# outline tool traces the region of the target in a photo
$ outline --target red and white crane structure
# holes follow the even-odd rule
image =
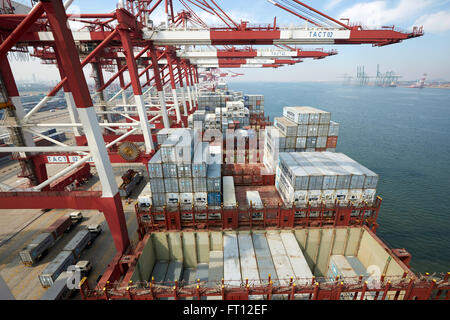
[[[305,26],[286,28],[278,26],[276,22],[263,26],[252,26],[247,21],[235,22],[214,0],[120,0],[116,10],[102,14],[67,14],[66,10],[73,1],[44,0],[36,2],[28,14],[0,14],[0,89],[0,107],[6,115],[0,126],[8,128],[14,147],[2,147],[1,152],[14,152],[22,165],[23,175],[29,179],[29,186],[24,189],[12,189],[8,192],[0,192],[0,209],[67,208],[100,210],[104,214],[119,254],[127,253],[130,244],[122,205],[111,163],[122,162],[147,163],[155,151],[153,128],[186,125],[187,116],[196,110],[199,88],[199,68],[272,67],[296,64],[306,58],[321,59],[336,53],[319,50],[295,49],[290,45],[357,44],[388,45],[423,35],[422,29],[415,28],[410,34],[390,29],[365,30],[360,26],[351,26],[327,16],[299,1],[294,0],[291,7],[270,0],[275,5],[294,14],[306,22]],[[32,49],[32,54],[55,64],[60,72],[61,80],[37,105],[27,112],[23,107],[7,55],[16,50],[24,52]],[[103,191],[56,191],[51,188],[52,183],[88,162],[95,165]],[[42,123],[35,121],[33,116],[62,89],[64,91],[70,123]],[[42,127],[69,128],[73,130],[78,145],[68,145],[43,136],[57,146],[47,147],[35,146],[32,137]],[[132,160],[124,160],[113,147],[122,142],[139,142],[143,144],[139,154]],[[71,165],[49,178],[44,165],[52,162],[54,158]],[[212,28],[201,20],[196,11],[203,10],[220,19],[224,26]],[[91,65],[95,80],[95,92],[90,92],[82,69]],[[156,8],[164,6],[164,22],[156,27],[152,21]],[[106,90],[118,79],[121,89],[109,98]],[[86,25],[79,30],[69,30],[68,21],[76,21]],[[110,114],[118,114],[125,119],[120,122],[111,121]],[[107,80],[104,70],[118,69]],[[271,46],[269,50],[250,46]],[[209,46],[203,50],[198,50],[198,46]],[[177,4],[182,10],[175,14]],[[218,50],[210,46],[224,46]],[[118,128],[127,128],[119,134]],[[248,47],[235,48],[239,45]]]

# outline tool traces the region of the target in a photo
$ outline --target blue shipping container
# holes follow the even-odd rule
[[[209,206],[220,206],[222,198],[221,193],[217,192],[210,192],[212,193],[208,193],[207,197],[208,205]]]

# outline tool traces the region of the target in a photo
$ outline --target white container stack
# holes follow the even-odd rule
[[[180,205],[192,205],[194,200],[193,179],[193,171],[194,165],[192,162],[195,150],[194,145],[193,133],[191,129],[175,129],[165,140],[161,147],[149,161],[148,165],[150,192],[152,199],[152,206],[159,208],[164,206],[173,207]]]
[[[200,93],[198,105],[198,110],[188,117],[188,126],[193,129],[195,121],[202,121],[202,126],[206,129],[220,129],[223,131],[227,129],[234,121],[238,121],[241,127],[248,126],[250,122],[250,114],[256,112],[250,112],[250,107],[248,103],[244,102],[244,98],[242,92],[224,91],[217,91],[213,93]],[[263,95],[252,95],[250,100],[251,102],[251,108],[258,111],[258,113],[263,113]],[[249,96],[244,96],[248,98]]]
[[[369,205],[373,204],[375,200],[377,181],[378,183],[378,175],[350,158],[341,153],[327,152],[296,152],[292,153],[279,153],[279,163],[276,172],[276,178],[275,185],[285,204],[290,207],[293,204],[298,207],[305,207],[308,203],[312,206],[317,206],[323,203],[329,206],[333,206],[336,200],[339,205],[343,206],[347,205],[349,201],[356,206],[361,206],[365,202]]]
[[[283,117],[278,117],[274,118],[274,126],[266,127],[265,132],[265,141],[263,163],[270,169],[276,171],[276,165],[279,152],[307,152],[322,151],[335,152],[339,130],[339,123],[331,121],[331,113],[312,107],[283,107]]]

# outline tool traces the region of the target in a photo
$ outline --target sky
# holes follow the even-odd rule
[[[423,26],[425,36],[405,41],[401,43],[382,47],[373,47],[369,45],[325,45],[319,47],[325,50],[336,49],[339,54],[322,60],[306,59],[301,63],[276,69],[231,69],[235,72],[244,73],[244,76],[233,78],[233,81],[277,81],[284,82],[307,81],[339,81],[344,74],[349,74],[355,77],[357,66],[365,66],[365,72],[372,76],[376,75],[377,64],[380,64],[380,72],[393,71],[403,77],[399,80],[418,80],[425,72],[428,79],[450,80],[450,64],[448,60],[450,56],[450,0],[368,0],[364,1],[342,0],[304,0],[305,3],[335,18],[349,18],[351,24],[360,24],[368,28],[395,25],[395,27],[405,31],[412,31],[413,26]],[[243,20],[255,24],[270,24],[276,16],[278,26],[304,26],[304,21],[264,0],[243,1],[239,0],[215,0],[237,22]],[[74,0],[68,11],[74,13],[87,13],[110,12],[116,8],[117,0]],[[58,73],[54,66],[45,66],[34,60],[32,66],[37,78],[58,79]],[[30,66],[12,59],[12,66],[17,80],[30,79]],[[209,25],[220,26],[220,20],[198,9],[199,16]],[[161,5],[151,18],[155,24],[163,20],[163,8]],[[174,0],[175,11],[180,11],[181,7],[179,0]],[[298,46],[303,49],[314,49],[319,46]],[[86,70],[88,77],[90,72]]]

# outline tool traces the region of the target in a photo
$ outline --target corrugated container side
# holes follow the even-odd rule
[[[81,253],[86,247],[90,241],[91,239],[91,233],[86,229],[84,230],[80,230],[66,245],[63,250],[67,251],[71,251],[73,253],[74,257],[78,258],[81,254]]]
[[[39,279],[43,287],[50,287],[60,274],[67,269],[68,266],[72,264],[75,259],[71,251],[61,251],[47,266],[42,272],[39,276]]]

